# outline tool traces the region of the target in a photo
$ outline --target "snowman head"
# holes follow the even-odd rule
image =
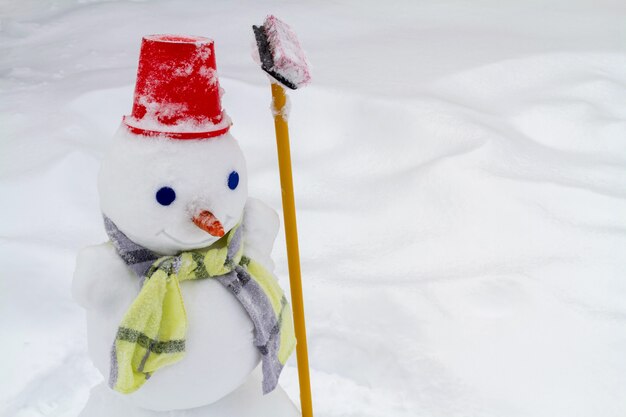
[[[131,240],[158,253],[168,254],[209,246],[240,222],[247,197],[247,183],[245,161],[238,145],[232,136],[228,133],[231,123],[221,106],[221,91],[216,71],[214,43],[211,39],[195,36],[171,35],[149,35],[142,40],[132,112],[126,116],[103,163],[99,178],[99,189],[102,212]]]
[[[163,137],[137,136],[122,126],[115,136],[112,145],[104,159],[99,176],[99,192],[102,212],[115,223],[120,230],[135,242],[158,253],[173,254],[181,251],[209,246],[230,230],[241,220],[247,197],[247,180],[245,160],[236,140],[229,133],[207,139],[193,140],[174,140]]]

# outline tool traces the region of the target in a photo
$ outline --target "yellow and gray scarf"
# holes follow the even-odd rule
[[[104,219],[106,231],[118,254],[143,282],[141,290],[127,311],[117,331],[111,354],[111,367],[109,384],[114,390],[124,393],[130,393],[138,390],[153,373],[164,366],[177,362],[184,356],[187,321],[185,309],[179,285],[182,281],[200,279],[216,279],[231,291],[247,312],[254,325],[254,343],[262,355],[263,393],[269,393],[275,388],[282,368],[295,347],[295,338],[291,313],[283,292],[274,276],[258,263],[243,255],[243,229],[238,226],[212,245],[203,249],[183,252],[175,256],[161,256],[133,242],[105,215]]]

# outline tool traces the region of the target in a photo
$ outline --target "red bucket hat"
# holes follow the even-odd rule
[[[200,139],[218,136],[227,132],[232,124],[230,119],[222,109],[219,83],[217,75],[213,40],[203,37],[172,35],[152,35],[143,37],[141,46],[132,114],[123,118],[123,124],[133,133],[148,136],[163,136],[173,139]]]

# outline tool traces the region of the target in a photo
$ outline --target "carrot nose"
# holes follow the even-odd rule
[[[222,225],[218,219],[209,211],[204,210],[199,213],[193,217],[193,221],[196,226],[210,234],[217,237],[221,237],[224,236],[224,230]]]

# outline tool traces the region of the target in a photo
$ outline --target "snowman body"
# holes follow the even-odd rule
[[[116,135],[102,166],[99,178],[99,191],[103,214],[113,221],[123,233],[140,245],[163,255],[209,246],[218,239],[195,225],[190,219],[197,210],[210,210],[221,222],[226,232],[241,221],[244,232],[244,254],[264,265],[270,271],[274,270],[270,255],[278,227],[278,218],[275,212],[258,200],[248,198],[245,162],[235,139],[229,133],[211,139],[180,142],[162,138],[137,137],[122,127]],[[246,383],[259,363],[260,355],[253,342],[253,324],[236,298],[219,281],[210,278],[180,283],[188,321],[186,355],[181,361],[157,371],[139,390],[127,395],[110,393],[123,398],[122,403],[148,410],[184,410],[214,404]],[[83,249],[78,258],[73,287],[74,298],[86,309],[89,355],[106,380],[109,376],[112,346],[120,321],[141,288],[141,279],[120,259],[111,242]],[[174,191],[176,198],[165,207],[155,197],[164,186]],[[229,179],[235,171],[239,180],[236,188]],[[292,412],[294,407],[285,396],[285,403]],[[265,397],[255,394],[261,402]],[[256,391],[261,392],[260,380]]]
[[[213,403],[241,386],[259,362],[259,355],[252,343],[253,325],[231,293],[215,280],[207,280],[187,282],[181,288],[189,323],[185,357],[176,364],[162,369],[156,374],[140,390],[125,396],[127,400],[143,408],[162,410],[187,409]],[[87,309],[88,342],[90,357],[105,379],[109,376],[112,341],[124,314],[138,291],[138,279],[119,258],[110,244],[93,247],[87,248],[81,254],[80,271],[87,271],[96,259],[107,264],[99,273],[108,280],[118,280],[115,293],[109,297],[116,301]]]
[[[183,357],[176,362],[156,369],[142,385],[120,390],[128,394],[119,394],[108,387],[112,365],[119,357],[113,348],[119,326],[142,287],[147,270],[136,267],[144,255],[148,268],[155,258],[209,247],[239,225],[243,233],[243,255],[261,265],[271,273],[274,268],[270,255],[278,227],[278,216],[260,201],[248,198],[246,164],[238,143],[229,132],[231,122],[222,108],[213,41],[202,37],[171,35],[149,35],[142,41],[132,113],[125,117],[103,161],[98,180],[101,209],[109,228],[113,223],[116,235],[109,235],[113,241],[86,248],[79,253],[72,289],[74,297],[86,310],[89,354],[105,381],[93,389],[81,417],[110,417],[116,415],[127,417],[161,416],[174,417],[234,417],[255,416],[294,417],[300,414],[280,387],[263,396],[259,366],[261,355],[254,342],[256,330],[244,307],[233,293],[213,277],[178,282],[187,324]],[[165,303],[157,297],[150,301],[163,315],[162,321],[177,320],[168,316]],[[133,310],[137,317],[153,317],[145,308]],[[129,250],[121,259],[120,232]],[[139,329],[130,329],[154,342],[161,341],[158,334],[150,339]],[[133,372],[141,372],[143,365],[133,362]],[[184,326],[184,322],[170,321],[168,325]]]

